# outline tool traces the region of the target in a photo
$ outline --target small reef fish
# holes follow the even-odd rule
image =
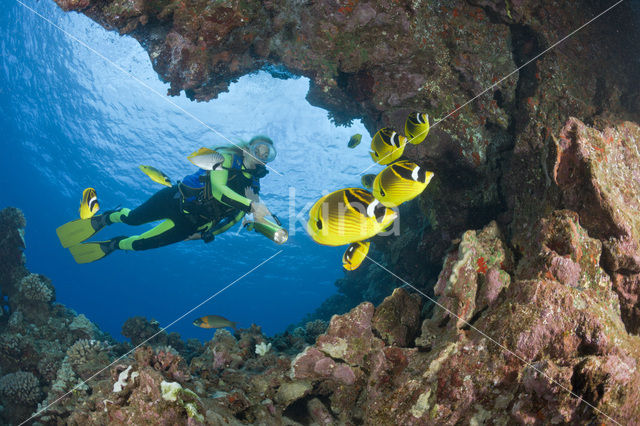
[[[347,270],[352,271],[358,268],[362,263],[366,257],[368,253],[370,246],[370,242],[355,242],[349,245],[342,258],[343,267]]]
[[[141,171],[151,178],[151,180],[160,184],[170,187],[172,186],[170,178],[165,174],[159,170],[151,166],[144,165],[140,165],[139,168]]]
[[[433,173],[422,168],[416,164],[408,161],[400,161],[388,166],[377,175],[373,184],[373,194],[381,203],[387,207],[394,207],[414,198],[422,192],[427,186],[433,176]]]
[[[371,142],[371,150],[370,154],[373,161],[379,164],[386,165],[391,163],[399,158],[403,154],[405,146],[407,142],[406,138],[390,128],[385,127],[379,130],[374,136]]]
[[[198,150],[194,152],[187,157],[189,161],[198,167],[205,170],[213,170],[213,168],[224,162],[224,158],[221,154],[216,151],[205,147],[203,147]]]
[[[371,190],[372,189],[374,180],[376,176],[375,174],[366,174],[361,177],[361,183],[363,187],[369,190]]]
[[[360,188],[346,188],[328,194],[319,199],[312,207],[309,212],[309,218],[307,224],[307,230],[313,240],[320,244],[332,246],[339,246],[367,239],[377,234],[388,227],[396,219],[397,215],[393,210],[387,208],[368,191]]]
[[[414,112],[409,114],[405,122],[405,134],[408,139],[408,142],[416,145],[421,143],[426,137],[428,133],[430,128],[428,115],[424,113]]]
[[[362,137],[362,135],[360,134],[354,134],[350,139],[348,143],[348,147],[350,148],[354,148],[360,144]]]
[[[198,327],[207,329],[216,328],[220,328],[229,327],[236,330],[236,322],[232,322],[225,318],[221,316],[215,315],[208,315],[203,317],[195,319],[192,324]]]
[[[87,188],[83,191],[83,195],[81,203],[80,202],[79,213],[81,219],[87,219],[93,217],[100,207],[97,198],[96,192],[94,188]]]

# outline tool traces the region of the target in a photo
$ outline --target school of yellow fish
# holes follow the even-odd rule
[[[426,188],[434,174],[410,161],[400,160],[407,143],[418,144],[424,141],[429,131],[429,119],[427,113],[411,112],[405,122],[404,136],[388,126],[381,129],[372,137],[370,155],[374,162],[387,166],[377,175],[368,174],[361,177],[361,183],[367,189],[357,188],[346,188],[335,191],[320,198],[310,209],[307,229],[313,240],[320,244],[332,246],[349,245],[342,258],[343,267],[350,271],[357,269],[367,256],[370,246],[368,239],[388,229],[397,217],[395,209],[401,204],[418,196]],[[354,135],[348,143],[349,148],[354,148],[360,141],[360,135]]]

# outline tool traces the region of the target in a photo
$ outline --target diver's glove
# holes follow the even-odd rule
[[[271,214],[269,210],[265,204],[260,202],[252,202],[251,205],[251,213],[253,214],[254,220],[255,221],[260,221],[266,216]]]
[[[213,228],[201,233],[201,238],[204,242],[205,243],[209,243],[215,240],[215,236],[213,229]]]

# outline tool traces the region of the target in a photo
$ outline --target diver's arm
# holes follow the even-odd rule
[[[254,217],[254,221],[261,222],[265,221],[264,217],[272,215],[267,206],[260,199],[259,195],[250,187],[245,189],[245,196],[252,201],[252,207],[251,212]]]
[[[260,199],[258,193],[255,192],[252,188],[253,187],[247,187],[245,190],[245,197],[249,199],[253,202],[260,202]]]
[[[219,169],[210,171],[211,191],[213,197],[224,204],[238,209],[247,213],[251,211],[251,200],[237,193],[227,186],[228,174],[228,170],[224,169]]]

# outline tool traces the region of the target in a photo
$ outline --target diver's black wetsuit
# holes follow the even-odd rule
[[[168,226],[164,229],[160,229],[158,233],[134,240],[131,244],[133,250],[145,250],[170,244],[184,240],[194,233],[198,232],[198,228],[204,225],[212,220],[183,213],[181,206],[181,195],[177,184],[169,188],[165,188],[159,191],[141,205],[128,213],[120,217],[120,221],[128,225],[136,226],[155,221],[166,219],[173,222],[173,227]]]
[[[118,248],[126,250],[145,250],[155,248],[182,241],[196,233],[203,233],[203,238],[207,243],[216,235],[225,231],[239,221],[250,209],[251,201],[242,195],[250,187],[256,195],[259,191],[259,181],[251,172],[243,168],[230,167],[207,173],[202,180],[208,184],[201,188],[193,188],[180,182],[173,186],[159,191],[137,208],[130,210],[125,208],[108,215],[108,224],[119,222],[135,226],[159,220],[164,221],[141,235],[122,238],[118,242]],[[230,156],[225,164],[239,163],[235,156]],[[267,172],[261,169],[259,177],[263,177]]]

